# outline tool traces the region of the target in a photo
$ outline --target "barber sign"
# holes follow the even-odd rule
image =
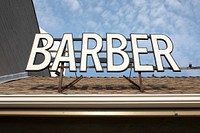
[[[180,71],[179,67],[171,54],[173,50],[173,44],[171,40],[168,36],[160,34],[153,34],[149,35],[145,34],[130,34],[129,40],[131,43],[131,48],[132,54],[131,58],[133,58],[134,64],[134,71],[139,72],[153,72],[154,70],[153,62],[149,65],[141,64],[140,54],[148,54],[148,49],[144,47],[138,47],[138,40],[146,40],[150,39],[151,44],[155,62],[156,70],[160,72],[164,71],[162,60],[161,56],[165,57],[165,58],[173,71]],[[114,33],[106,33],[106,46],[107,72],[118,72],[125,71],[128,67],[130,63],[130,56],[125,50],[127,46],[127,38],[120,34]],[[35,37],[30,55],[26,69],[28,71],[37,71],[42,70],[47,67],[48,67],[52,60],[51,54],[49,50],[53,45],[54,41],[53,37],[49,34],[36,34]],[[103,71],[102,65],[99,59],[99,53],[101,53],[103,46],[103,40],[101,36],[95,33],[83,33],[82,36],[81,58],[79,71],[83,72],[87,71],[87,62],[88,56],[92,57],[96,71],[99,72]],[[75,59],[74,43],[73,38],[73,34],[64,34],[54,60],[52,66],[51,71],[57,71],[58,67],[61,62],[65,63],[69,63],[69,71],[77,71]],[[36,58],[36,54],[44,54],[44,61],[39,64],[35,64],[34,62]],[[123,59],[121,63],[116,65],[114,61],[114,54],[120,55]],[[89,39],[95,40],[96,44],[95,43],[95,48],[89,48]],[[166,49],[160,49],[159,46],[158,41],[163,41],[166,45]],[[44,46],[39,48],[39,43],[44,38],[48,43]],[[117,47],[113,47],[114,40],[118,40],[121,44]],[[67,47],[68,52],[67,56],[63,54]]]

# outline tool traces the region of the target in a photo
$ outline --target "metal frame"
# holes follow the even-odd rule
[[[127,79],[131,84],[132,82],[132,84],[137,86],[141,92],[144,92],[144,89],[142,81],[142,76],[141,72],[138,72],[138,75],[139,85],[138,85],[133,81],[130,79],[132,70],[134,67],[134,62],[132,58],[132,61],[128,67],[129,68],[131,68],[129,77],[124,76],[126,80]],[[68,66],[64,66],[64,64],[65,63],[61,62],[61,66],[59,66],[60,70],[59,78],[58,91],[60,93],[62,93],[63,89],[62,88],[62,84],[64,68],[69,68]],[[179,69],[183,70],[198,69],[200,69],[200,66],[197,66],[193,67],[190,63],[188,67],[182,67]],[[82,38],[73,38],[73,41],[82,41]],[[172,68],[170,67],[164,67],[164,70],[172,70]],[[61,41],[61,38],[54,38],[54,41]],[[80,50],[76,50],[73,52],[79,53],[82,51]],[[95,66],[87,66],[87,68],[95,68]],[[49,50],[49,52],[58,52],[55,50]],[[67,51],[68,53],[68,50],[64,50],[63,52],[63,56]],[[124,52],[131,53],[133,52],[129,50],[128,50]],[[131,39],[130,38],[126,38],[127,41],[131,41]],[[105,53],[108,51],[103,50],[100,52]],[[153,53],[153,51],[147,51],[147,53]],[[106,41],[106,38],[102,38],[103,41]],[[102,66],[102,68],[106,68],[106,66]],[[156,66],[154,66],[155,71],[156,70]],[[79,66],[75,66],[78,68],[79,68]],[[77,79],[77,76],[75,72],[76,77]],[[76,81],[74,84],[77,83]],[[77,80],[76,78],[75,81]],[[51,67],[50,65],[49,67]]]
[[[59,81],[58,88],[58,92],[61,93],[62,93],[63,90],[62,87],[63,74],[64,68],[69,68],[66,66],[64,66],[64,63],[61,63],[61,66],[59,66],[60,70]],[[138,72],[139,85],[138,86],[135,82],[134,85],[137,85],[142,93],[143,91],[144,93],[144,89],[142,83],[142,77],[141,72]],[[73,38],[73,41],[82,41],[82,38]],[[54,41],[61,41],[61,38],[54,38]],[[129,65],[129,69],[130,67],[132,71],[132,68],[134,68],[133,63],[135,62],[130,63],[133,65]],[[74,52],[78,53],[82,52],[80,50],[75,50]],[[49,52],[58,52],[55,50],[49,50]],[[87,66],[87,68],[96,68],[93,66]],[[67,50],[66,50],[62,52],[64,53],[62,54],[64,54],[69,51]],[[131,41],[131,39],[130,38],[126,38],[127,41]],[[108,51],[103,50],[101,52],[105,53]],[[132,53],[132,51],[126,51],[124,52],[131,53]],[[106,41],[106,38],[102,38],[103,41]],[[153,51],[148,51],[148,53],[153,53]],[[104,66],[102,66],[102,68],[107,68]],[[50,65],[49,67],[51,67]],[[76,78],[75,80],[77,80]],[[126,78],[127,80],[127,77]]]

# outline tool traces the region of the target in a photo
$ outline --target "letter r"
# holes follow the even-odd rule
[[[157,66],[157,71],[162,72],[164,71],[163,65],[162,61],[161,56],[164,56],[168,62],[171,67],[173,71],[178,72],[182,71],[180,69],[173,58],[171,54],[171,53],[173,50],[173,44],[171,40],[168,36],[164,35],[159,35],[153,34],[155,35],[151,35],[151,39],[154,52],[155,59]],[[158,39],[159,40],[164,41],[166,45],[166,49],[159,49]]]

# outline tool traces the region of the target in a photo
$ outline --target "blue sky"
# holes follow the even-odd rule
[[[68,0],[33,0],[39,25],[41,27],[46,31],[55,37],[62,37],[63,33],[73,33],[73,37],[82,37],[82,33],[87,32],[94,32],[99,34],[103,37],[105,37],[107,33],[120,33],[129,38],[130,33],[162,34],[168,35],[172,39],[174,46],[173,56],[179,66],[187,66],[191,63],[195,66],[200,66],[200,4],[200,0],[131,0]],[[192,71],[184,71],[177,73],[167,71],[164,73],[153,73],[157,76],[165,75],[174,76],[200,76],[200,70],[194,70]],[[123,73],[109,74],[105,72],[97,75],[114,75],[121,76],[129,73],[129,70]],[[89,69],[88,75],[96,75],[95,71]],[[143,57],[144,62],[150,61],[151,59]],[[148,42],[143,42],[150,46],[150,41]],[[132,76],[137,76],[136,74]]]

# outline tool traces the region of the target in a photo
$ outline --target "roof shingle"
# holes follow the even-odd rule
[[[84,77],[78,82],[74,85],[67,88],[65,87],[71,82],[77,78],[74,77],[64,77],[63,80],[64,94],[196,94],[200,93],[200,77],[143,77],[144,92],[140,92],[138,87],[134,85],[127,80],[123,77]],[[0,94],[6,95],[11,94],[59,94],[57,90],[58,88],[58,77],[30,77],[28,78],[22,79],[9,82],[0,84]],[[138,84],[138,78],[131,78],[131,80]]]

